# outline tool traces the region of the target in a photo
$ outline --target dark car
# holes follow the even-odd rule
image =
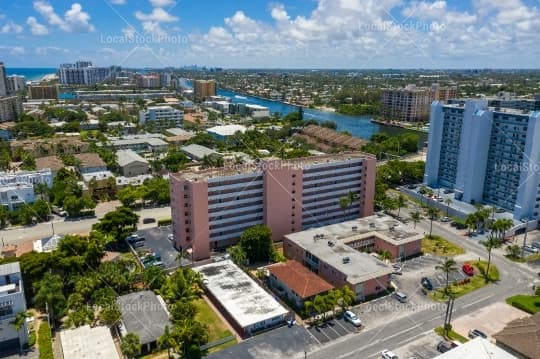
[[[442,353],[444,353],[448,351],[453,349],[453,348],[457,347],[457,344],[454,343],[449,341],[441,341],[437,346],[437,350]]]
[[[427,290],[433,290],[433,286],[431,282],[428,277],[423,277],[421,280],[421,285]]]
[[[143,220],[143,224],[155,223],[156,221],[156,219],[154,218],[144,218]]]
[[[487,335],[481,331],[477,329],[471,329],[468,334],[469,338],[473,339],[477,337],[481,337],[485,339],[487,339]]]

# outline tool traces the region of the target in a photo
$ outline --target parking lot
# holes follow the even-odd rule
[[[416,290],[420,285],[420,279],[425,276],[429,278],[435,290],[436,289],[444,287],[446,282],[446,275],[441,272],[436,270],[435,268],[444,259],[434,256],[426,255],[402,262],[403,278],[395,278],[399,288],[400,283],[404,285],[408,284],[410,278],[416,279],[416,283],[412,286]],[[457,271],[450,273],[450,282],[463,280],[468,277],[461,269],[461,264],[457,263],[459,268]]]
[[[176,259],[179,253],[173,246],[171,241],[168,240],[168,235],[172,233],[171,226],[163,226],[159,227],[154,227],[140,230],[134,233],[145,238],[144,246],[135,248],[136,252],[153,252],[161,256],[161,261],[165,270],[169,270],[178,267],[179,264]]]
[[[433,331],[425,333],[422,337],[404,345],[392,351],[400,358],[430,359],[442,354],[437,351],[437,347],[438,343],[443,339]]]
[[[312,327],[307,330],[322,344],[329,342],[343,336],[360,331],[362,327],[354,327],[351,323],[346,321],[342,318],[336,318],[321,325]]]

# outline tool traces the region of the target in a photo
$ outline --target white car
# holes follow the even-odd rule
[[[173,241],[174,237],[172,233],[170,235],[169,233],[167,237],[169,241]]]
[[[356,314],[351,311],[346,311],[344,314],[344,320],[349,322],[355,326],[359,328],[362,324],[361,320],[356,316]]]
[[[399,359],[397,355],[396,355],[392,352],[388,350],[383,350],[381,353],[382,358],[385,359]]]

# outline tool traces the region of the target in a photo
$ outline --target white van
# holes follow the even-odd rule
[[[404,293],[396,291],[396,292],[393,293],[393,295],[396,299],[402,303],[403,303],[407,302],[408,298]]]

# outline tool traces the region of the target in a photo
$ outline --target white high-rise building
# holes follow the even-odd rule
[[[145,111],[140,111],[139,116],[139,121],[141,125],[145,124],[150,123],[154,124],[160,128],[182,127],[184,112],[180,110],[174,108],[170,106],[153,106],[155,107],[150,107]]]
[[[24,90],[26,85],[26,78],[23,76],[15,75],[11,75],[6,77],[6,89],[8,94],[12,94],[13,95],[17,94],[18,92]]]
[[[497,206],[514,213],[514,219],[540,219],[540,172],[537,167],[540,162],[540,111],[527,111],[510,108],[494,107],[488,106],[488,100],[470,100],[466,101],[453,101],[447,105],[437,101],[432,103],[427,157],[424,180],[431,187],[453,188],[456,199],[473,204],[483,203]]]
[[[0,62],[0,97],[6,96],[7,94],[7,82],[6,78],[5,69],[3,62]]]
[[[20,349],[24,344],[28,342],[28,329],[26,323],[17,331],[12,323],[17,314],[23,312],[27,309],[25,300],[23,282],[19,262],[12,263],[0,265],[0,348],[5,349]]]
[[[92,62],[86,61],[79,61],[74,64],[64,64],[60,65],[60,83],[70,85],[93,85],[102,82],[108,78],[110,74],[110,69],[102,67],[93,67]]]

